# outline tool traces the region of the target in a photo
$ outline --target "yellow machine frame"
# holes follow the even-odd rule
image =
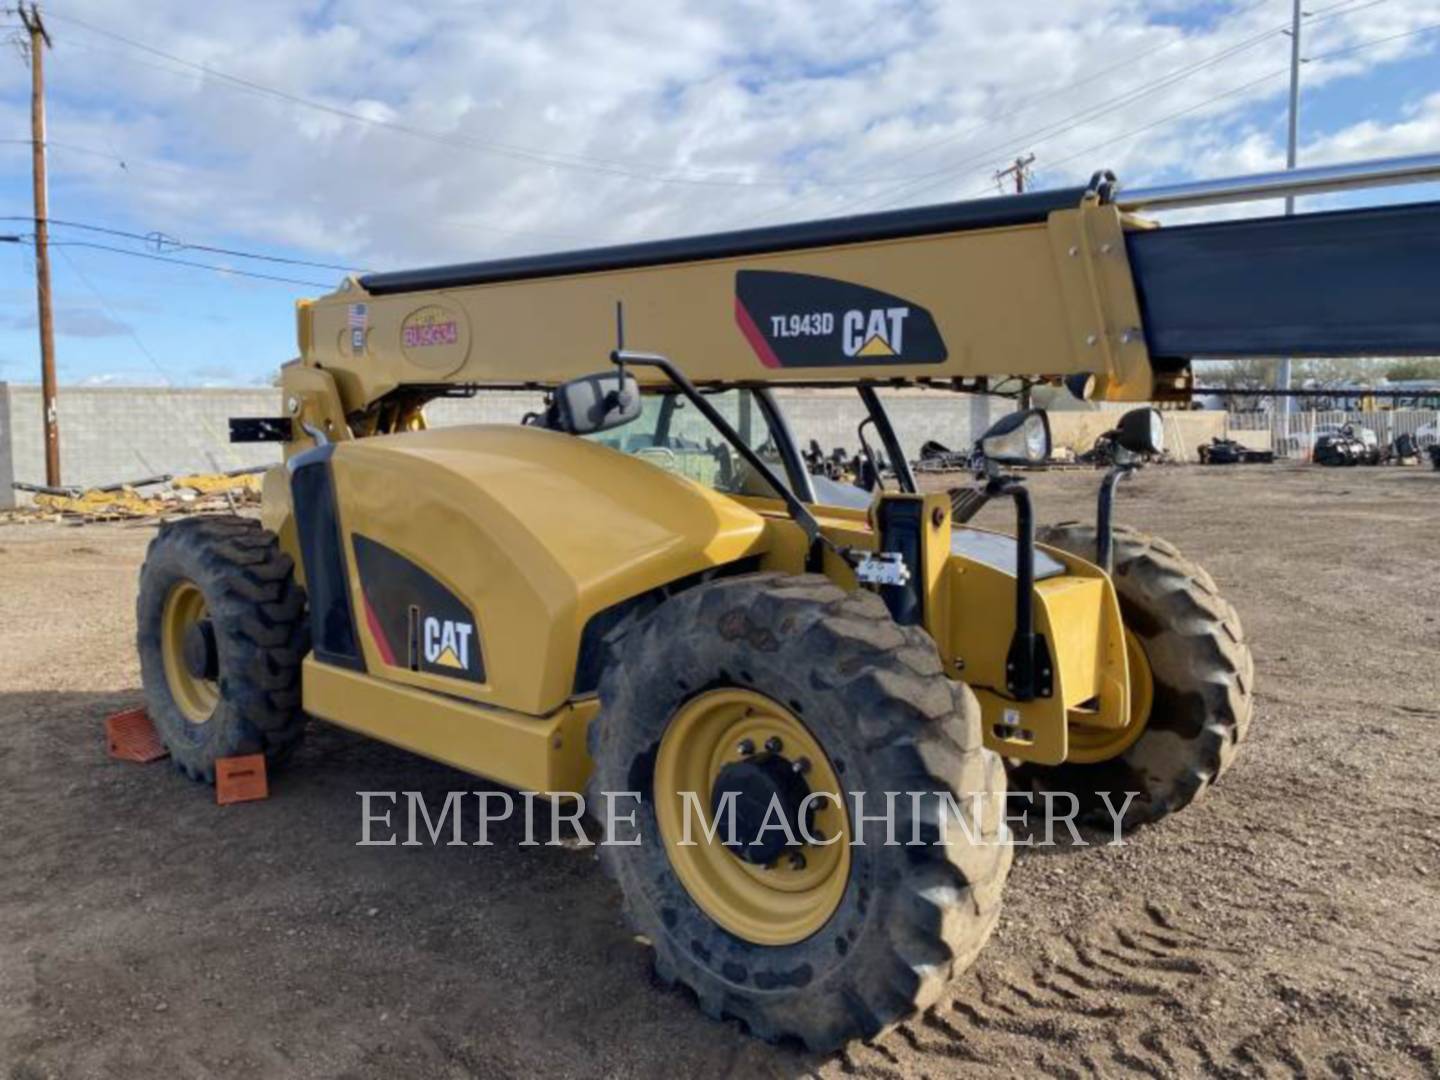
[[[414,561],[474,608],[488,660],[484,681],[462,681],[384,661],[374,625],[357,618],[363,671],[307,659],[303,702],[310,713],[509,784],[551,791],[578,790],[589,771],[581,736],[597,705],[571,686],[587,621],[624,600],[687,577],[738,566],[800,573],[815,568],[808,540],[779,501],[721,495],[649,464],[567,436],[507,426],[424,431],[424,401],[471,388],[552,387],[596,370],[615,342],[617,307],[631,339],[674,356],[692,382],[708,387],[893,381],[977,389],[996,373],[1049,378],[1091,372],[1096,396],[1140,401],[1179,391],[1187,373],[1157,374],[1147,350],[1124,242],[1124,230],[1146,227],[1090,193],[1035,220],[1017,224],[614,269],[515,277],[441,289],[370,291],[355,277],[327,297],[298,305],[299,360],[283,367],[281,384],[291,431],[287,461],[326,443],[350,604],[359,613],[366,603],[351,548],[355,535],[376,539]],[[1118,731],[1131,721],[1125,637],[1113,588],[1101,570],[1065,553],[1048,552],[1065,573],[1036,583],[1035,624],[1055,660],[1050,695],[1019,702],[1003,690],[1015,581],[1013,573],[951,550],[950,498],[892,493],[884,499],[921,499],[929,522],[923,549],[925,621],[951,677],[969,682],[982,703],[986,742],[1012,758],[1051,763],[1066,760],[1070,723]],[[789,275],[897,297],[932,319],[945,348],[918,361],[872,342],[839,367],[776,367],[746,332],[736,284],[746,272]],[[875,548],[877,502],[868,513],[815,507],[824,535],[858,550]],[[277,469],[264,484],[264,518],[303,571],[285,471]],[[850,566],[827,551],[819,566],[841,585],[856,587]],[[665,377],[653,369],[632,371],[650,389],[660,389]],[[604,521],[605,529],[576,530],[576,521]]]

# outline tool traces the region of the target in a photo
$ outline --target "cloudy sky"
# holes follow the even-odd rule
[[[47,55],[52,220],[54,274],[61,383],[240,384],[263,382],[294,352],[292,300],[328,291],[346,267],[387,268],[580,247],[976,197],[995,192],[994,172],[1022,153],[1035,153],[1035,183],[1060,187],[1111,167],[1130,185],[1283,166],[1290,0],[824,0],[604,0],[241,2],[60,0],[43,5],[55,47]],[[1304,32],[1301,163],[1440,150],[1440,0],[1311,0]],[[0,381],[38,379],[32,255],[22,243],[0,245]],[[20,49],[0,51],[0,216],[30,215],[28,75]],[[1434,187],[1364,197],[1371,200],[1440,196]],[[8,220],[0,234],[28,235],[29,222]],[[222,274],[203,265],[292,280]],[[12,14],[0,21],[7,38],[19,27]]]

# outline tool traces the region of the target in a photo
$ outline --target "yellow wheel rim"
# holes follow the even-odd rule
[[[196,676],[189,670],[184,657],[184,644],[188,631],[208,616],[208,609],[202,591],[191,581],[181,581],[174,585],[167,596],[162,614],[161,637],[162,653],[166,677],[172,698],[184,717],[191,723],[200,724],[209,720],[219,700],[219,688],[215,681]]]
[[[1100,762],[1121,754],[1137,741],[1146,728],[1153,707],[1154,691],[1153,673],[1138,638],[1127,628],[1125,632],[1127,663],[1130,680],[1130,721],[1124,728],[1101,728],[1072,723],[1068,732],[1069,751],[1068,760],[1084,764]]]
[[[654,777],[654,804],[661,837],[671,865],[693,901],[717,924],[736,936],[756,944],[775,946],[796,943],[818,931],[831,917],[843,896],[850,872],[850,825],[842,788],[829,757],[803,723],[787,709],[757,692],[729,688],[705,692],[683,705],[670,720],[657,752]],[[810,833],[815,840],[832,842],[789,849],[768,867],[746,862],[721,842],[727,837],[723,819],[712,840],[706,838],[705,827],[711,823],[711,792],[723,768],[754,753],[767,753],[767,744],[787,761],[808,763],[802,775],[812,794],[815,813]],[[690,845],[684,844],[688,801]]]

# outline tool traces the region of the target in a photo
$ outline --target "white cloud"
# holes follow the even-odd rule
[[[82,387],[104,387],[113,386],[124,387],[147,386],[162,386],[167,384],[153,372],[140,369],[126,369],[91,374],[75,379],[66,379],[64,384]]]
[[[1369,120],[1359,122],[1318,140],[1307,149],[1306,160],[1318,163],[1435,152],[1440,146],[1440,92],[1429,95],[1409,111],[1406,119],[1388,125]]]
[[[280,0],[197,5],[179,0],[132,5],[103,0],[67,0],[52,9],[52,140],[102,153],[54,152],[56,175],[83,183],[81,205],[56,204],[55,217],[113,218],[119,210],[187,240],[239,235],[258,245],[287,244],[370,267],[436,262],[702,231],[977,194],[1008,157],[1033,147],[1045,184],[1072,182],[1105,165],[1135,183],[1175,173],[1222,174],[1277,165],[1279,123],[1237,129],[1234,122],[1260,99],[1282,108],[1284,77],[1211,101],[1286,65],[1288,2],[1246,3],[1186,21],[1192,6],[1120,0],[1056,0],[1050,3],[722,0],[397,4],[355,0],[326,4],[324,22]],[[1318,55],[1440,22],[1435,0],[1347,1],[1354,13],[1320,7],[1307,33],[1307,53]],[[1436,147],[1440,106],[1432,95],[1396,124],[1361,123],[1316,141],[1314,161]],[[70,16],[225,72],[376,121],[368,125],[248,90],[96,35],[62,16]],[[1440,31],[1307,65],[1306,84],[1314,87],[1440,45]],[[23,131],[22,77],[11,64],[0,76],[0,124]],[[1104,103],[1233,47],[1235,55],[1108,112]],[[1185,123],[1122,138],[1147,124],[1189,108]],[[396,124],[443,137],[407,134],[375,124]]]

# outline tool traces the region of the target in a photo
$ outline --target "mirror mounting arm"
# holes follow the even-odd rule
[[[1007,497],[1015,502],[1017,517],[1016,558],[1015,629],[1006,662],[1006,689],[1017,701],[1029,701],[1052,694],[1053,682],[1051,666],[1042,641],[1034,630],[1034,564],[1035,560],[1034,513],[1029,491],[1021,479],[998,474],[987,482],[984,492],[988,498]]]
[[[1109,576],[1113,574],[1113,509],[1115,493],[1120,481],[1131,475],[1141,465],[1136,461],[1115,463],[1101,482],[1098,500],[1096,532],[1096,564]]]
[[[616,301],[616,349],[612,351],[612,360],[617,366],[622,389],[619,393],[619,399],[618,404],[623,408],[626,404],[623,388],[625,383],[626,367],[623,357],[625,350],[625,336],[623,302]]]

